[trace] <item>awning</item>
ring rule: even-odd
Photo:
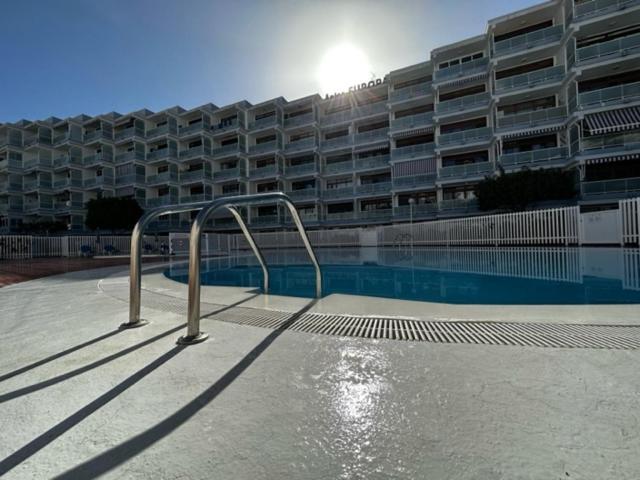
[[[401,138],[420,134],[424,134],[433,133],[434,129],[433,125],[428,127],[408,128],[409,129],[398,132],[392,133],[393,138]]]
[[[616,155],[608,157],[604,157],[589,159],[586,160],[585,164],[600,164],[604,163],[621,161],[630,160],[634,160],[640,158],[640,154],[635,153],[637,154]]]
[[[501,135],[503,139],[507,139],[511,138],[522,137],[537,135],[544,133],[548,133],[558,131],[563,129],[565,125],[557,125],[533,129],[531,128],[514,132],[505,133]]]
[[[640,107],[628,107],[622,109],[599,112],[585,116],[585,122],[589,132],[593,135],[622,131],[640,127]]]

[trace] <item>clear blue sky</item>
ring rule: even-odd
[[[123,114],[143,107],[156,111],[175,105],[191,108],[209,102],[222,106],[244,98],[255,103],[279,96],[292,99],[318,92],[317,67],[325,51],[341,41],[351,42],[365,52],[375,73],[381,77],[390,70],[426,60],[431,49],[484,32],[487,20],[540,2],[536,0],[320,0],[41,0],[0,0],[0,122],[45,118],[52,115],[64,118],[82,113],[93,115],[115,110]]]

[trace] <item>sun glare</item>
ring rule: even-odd
[[[340,44],[327,51],[323,57],[319,66],[317,74],[320,92],[322,94],[331,94],[339,92],[347,91],[349,87],[364,82],[371,80],[371,66],[366,55],[362,50],[355,46],[350,44]]]

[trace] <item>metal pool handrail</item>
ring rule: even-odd
[[[272,192],[261,194],[245,195],[215,200],[206,207],[202,209],[192,224],[190,235],[189,254],[188,311],[187,328],[187,333],[177,341],[181,344],[191,344],[203,341],[209,336],[200,331],[200,286],[201,236],[202,230],[208,218],[216,211],[222,208],[229,209],[238,222],[266,274],[266,264],[248,229],[241,221],[241,217],[235,207],[241,205],[279,201],[285,203],[298,230],[315,269],[316,275],[316,296],[320,298],[322,290],[322,277],[320,267],[298,212],[288,196],[281,192]],[[268,275],[264,278],[268,281]]]

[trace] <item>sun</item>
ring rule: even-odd
[[[349,87],[360,83],[369,81],[371,76],[371,66],[366,55],[360,48],[348,43],[344,43],[335,46],[328,50],[324,55],[319,65],[317,73],[317,79],[321,94],[331,94],[339,92],[347,91]]]

